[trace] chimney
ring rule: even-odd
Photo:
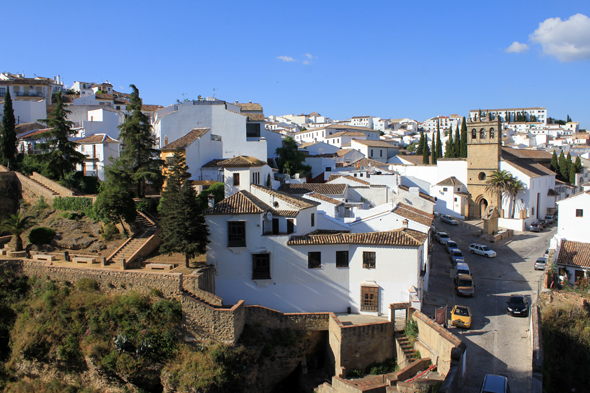
[[[61,80],[60,75],[57,75],[57,76],[56,80],[57,84],[61,84]]]
[[[403,228],[407,229],[408,227],[409,221],[408,219],[404,219],[402,222],[403,226]]]
[[[208,206],[209,208],[213,208],[215,204],[215,197],[212,193],[208,195]]]

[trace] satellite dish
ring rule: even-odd
[[[265,215],[266,219],[268,220],[272,220],[273,218],[272,212],[268,211]]]

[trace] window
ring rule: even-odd
[[[260,172],[253,172],[252,177],[252,183],[255,184],[259,185],[260,183]]]
[[[480,172],[478,176],[478,179],[482,181],[486,179],[486,174],[484,172]]]
[[[383,157],[383,153],[382,155],[383,151],[382,150],[378,151],[380,152],[380,157]]]
[[[486,135],[485,131],[486,130],[482,129],[480,131],[480,137],[481,139],[485,139]]]
[[[314,227],[315,225],[315,214],[313,213],[311,213],[311,226]]]
[[[331,172],[331,167],[326,167],[325,170],[327,172]]]
[[[239,186],[240,184],[240,175],[239,173],[235,173],[234,175],[233,173],[233,185],[235,186]]]
[[[245,247],[246,245],[245,222],[241,221],[228,221],[228,247]]]
[[[270,272],[270,254],[266,253],[267,254],[253,254],[253,266],[252,264],[253,269],[252,280],[260,279],[271,279]]]
[[[371,157],[373,157],[373,149],[371,149],[370,154]]]
[[[287,219],[287,234],[290,234],[295,232],[294,229],[294,220],[292,219]]]
[[[458,200],[459,199],[455,197],[454,200],[454,202],[457,202]]]
[[[317,268],[321,268],[321,252],[308,252],[308,268],[311,269]]]
[[[247,123],[246,127],[247,137],[248,138],[259,138],[260,136],[260,124],[258,123]]]
[[[472,139],[476,139],[477,137],[477,132],[474,128],[472,131]]]
[[[345,268],[349,267],[349,252],[347,251],[336,251],[336,267],[339,268]]]
[[[490,138],[493,139],[494,137],[494,130],[492,127],[490,130]]]
[[[379,287],[371,287],[361,286],[361,311],[371,311],[375,312],[378,311],[378,307],[379,301],[378,303]]]
[[[4,97],[6,94],[6,88],[2,87],[0,89],[0,97]]]
[[[447,191],[447,187],[443,187],[443,192],[446,192]]]
[[[461,190],[459,186],[457,189],[457,192],[461,192],[459,191]]]
[[[583,217],[583,209],[576,209],[576,217]]]
[[[376,253],[374,252],[369,252],[365,251],[364,253],[363,251],[363,268],[368,268],[366,269],[375,268],[376,266]]]

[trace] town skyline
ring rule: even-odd
[[[100,11],[87,4],[50,5],[38,4],[19,40],[7,41],[2,72],[23,73],[28,77],[59,75],[68,87],[76,80],[100,83],[108,79],[117,91],[129,92],[130,83],[137,86],[145,103],[167,106],[181,100],[214,95],[222,100],[261,103],[267,116],[316,112],[335,119],[366,115],[394,118],[408,117],[421,121],[437,115],[467,114],[469,110],[481,108],[546,107],[551,118],[564,119],[568,115],[583,128],[590,128],[590,118],[584,93],[590,86],[587,70],[590,57],[590,5],[580,1],[552,4],[499,2],[493,9],[484,4],[470,4],[469,8],[452,5],[393,4],[382,2],[355,8],[346,4],[335,9],[332,3],[301,3],[277,6],[264,2],[251,5],[230,2],[225,5],[184,3],[180,6],[161,9],[149,2],[143,7],[106,1]],[[55,37],[65,37],[63,50],[56,50]],[[10,18],[6,23],[8,30],[16,29],[20,22]],[[53,23],[49,29],[44,20],[64,21]]]

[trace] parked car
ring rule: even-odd
[[[547,263],[547,258],[542,257],[537,259],[534,265],[534,270],[545,270]]]
[[[451,240],[450,239],[450,237],[444,232],[438,232],[435,234],[435,238],[440,244],[445,245],[447,241]]]
[[[544,258],[548,259],[549,255],[549,249],[547,249],[544,254],[543,257]]]
[[[507,314],[514,316],[528,316],[529,311],[528,307],[528,303],[526,299],[523,295],[516,295],[512,294],[509,299],[506,303],[507,303]]]
[[[450,259],[454,266],[455,265],[459,262],[459,261],[464,262],[464,257],[462,253],[459,249],[455,249],[451,251],[450,255]]]
[[[458,225],[458,223],[455,219],[448,215],[441,215],[440,218],[441,221],[448,224],[453,225]]]
[[[483,378],[482,384],[480,388],[479,393],[510,393],[510,389],[507,377],[496,375],[488,374]]]
[[[469,307],[457,305],[455,305],[451,312],[451,325],[464,328],[470,328],[472,321],[472,315]]]
[[[534,232],[541,232],[542,228],[539,224],[538,222],[532,222],[529,227],[529,231]]]
[[[550,223],[554,223],[555,221],[555,216],[550,214],[545,216],[545,220],[549,222]]]
[[[474,243],[469,246],[469,250],[473,253],[484,256],[489,258],[492,257],[496,257],[496,252],[484,245]]]
[[[471,276],[466,274],[458,274],[455,279],[455,289],[457,296],[461,296],[474,297],[474,285],[473,280]]]
[[[446,250],[450,255],[451,250],[455,249],[459,249],[459,248],[456,242],[452,241],[453,240],[448,240],[445,245]]]
[[[538,224],[543,228],[544,228],[548,227],[550,223],[543,219],[539,219],[541,220],[538,220]]]
[[[470,270],[466,262],[458,262],[456,266],[456,274],[464,274],[471,275],[470,272]]]

